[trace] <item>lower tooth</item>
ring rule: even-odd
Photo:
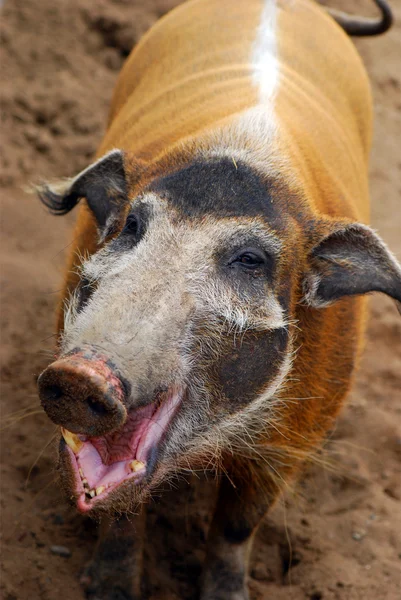
[[[97,487],[95,491],[96,491],[96,495],[98,496],[105,490],[105,486],[101,486]]]
[[[140,461],[136,460],[132,460],[129,464],[129,467],[132,472],[136,472],[144,468],[145,464]]]
[[[92,498],[94,498],[96,494],[95,490],[91,489],[93,490],[91,490],[88,492],[86,493]]]

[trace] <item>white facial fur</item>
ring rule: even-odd
[[[291,366],[291,342],[278,373],[254,402],[222,422],[205,436],[193,438],[198,425],[204,424],[210,399],[206,381],[192,370],[199,357],[192,351],[194,323],[203,322],[206,335],[202,341],[217,354],[219,337],[229,331],[234,340],[249,331],[267,331],[289,327],[284,313],[272,290],[268,290],[262,303],[249,296],[245,301],[225,282],[216,276],[212,252],[230,231],[238,228],[238,222],[208,220],[197,228],[171,222],[160,198],[149,195],[141,200],[152,204],[155,222],[138,246],[122,253],[110,253],[108,245],[83,265],[82,275],[96,285],[96,291],[83,311],[76,314],[76,299],[71,302],[67,315],[63,349],[67,351],[84,343],[99,345],[108,353],[131,383],[133,403],[146,388],[150,390],[161,384],[186,383],[197,402],[192,402],[188,410],[182,412],[179,427],[172,431],[170,446],[182,452],[191,448],[197,453],[201,447],[218,459],[217,448],[226,447],[233,443],[234,438],[253,430],[255,421],[274,404],[272,399],[283,384]],[[258,103],[238,116],[223,132],[218,129],[211,134],[213,140],[203,158],[229,156],[249,163],[265,172],[275,170],[273,145],[277,129],[274,107],[279,81],[276,35],[276,0],[265,0],[250,59],[253,71],[252,81],[258,92]],[[275,250],[280,252],[280,243],[256,222],[253,226]],[[240,148],[252,148],[252,156]]]
[[[87,344],[97,347],[111,359],[131,385],[132,392],[129,402],[132,409],[139,403],[152,401],[156,388],[175,384],[188,386],[188,402],[179,415],[168,444],[172,454],[181,454],[192,447],[198,430],[210,421],[210,405],[217,400],[211,397],[206,378],[207,367],[198,368],[200,347],[207,346],[210,356],[218,359],[222,336],[229,336],[234,342],[250,331],[266,332],[289,327],[284,312],[277,299],[273,288],[267,287],[263,298],[235,289],[217,271],[215,253],[234,235],[243,235],[250,230],[273,252],[280,253],[280,243],[276,236],[257,220],[214,219],[210,217],[192,223],[178,219],[166,201],[150,193],[139,199],[148,206],[152,215],[147,232],[136,247],[118,251],[112,241],[82,265],[82,275],[95,289],[87,304],[78,311],[79,294],[75,294],[67,311],[64,336],[62,342],[62,354]],[[196,445],[207,452],[218,436],[229,446],[229,430],[238,434],[238,423],[243,428],[265,406],[283,382],[291,364],[290,348],[279,372],[272,381],[267,381],[263,394],[239,413],[237,419],[232,415],[220,426],[197,440]],[[202,330],[201,340],[196,332],[200,326]]]

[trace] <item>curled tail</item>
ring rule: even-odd
[[[352,36],[367,36],[378,35],[386,32],[391,26],[393,21],[393,17],[391,9],[386,0],[373,0],[381,12],[381,16],[378,18],[368,18],[353,16],[338,10],[329,8],[327,9],[329,13],[344,30],[348,34]]]

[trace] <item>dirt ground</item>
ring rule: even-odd
[[[53,346],[53,315],[72,218],[51,218],[34,198],[24,193],[21,187],[31,180],[71,175],[88,165],[102,135],[113,83],[125,57],[144,31],[177,0],[9,0],[3,4],[1,37],[2,103],[1,165],[2,207],[1,321],[2,416],[3,420],[1,466],[2,568],[1,587],[4,600],[81,600],[83,596],[77,580],[83,564],[89,559],[96,538],[93,523],[73,512],[57,487],[54,471],[55,430],[40,409],[35,389],[35,378],[50,360]],[[250,585],[253,599],[320,600],[395,600],[401,597],[401,471],[401,321],[391,301],[377,296],[373,300],[364,356],[349,402],[321,459],[328,465],[310,468],[296,490],[279,504],[260,529],[252,558]],[[376,119],[371,168],[372,222],[396,254],[401,257],[400,181],[401,97],[401,0],[391,0],[398,23],[386,37],[357,41],[373,84]],[[151,514],[152,532],[148,535],[146,585],[151,599],[191,599],[204,549],[207,500],[203,513],[193,514],[184,507],[192,492],[184,485],[175,521],[159,501]],[[367,13],[367,0],[349,2],[338,0],[335,5]]]

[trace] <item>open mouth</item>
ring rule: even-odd
[[[61,427],[62,435],[66,443],[74,475],[75,485],[74,491],[77,496],[77,507],[80,512],[88,512],[107,497],[110,493],[127,481],[137,484],[143,480],[147,473],[148,463],[152,450],[162,441],[182,399],[183,393],[182,389],[174,388],[165,393],[159,395],[155,401],[147,406],[129,411],[125,424],[118,430],[101,437],[89,437],[73,433]]]

